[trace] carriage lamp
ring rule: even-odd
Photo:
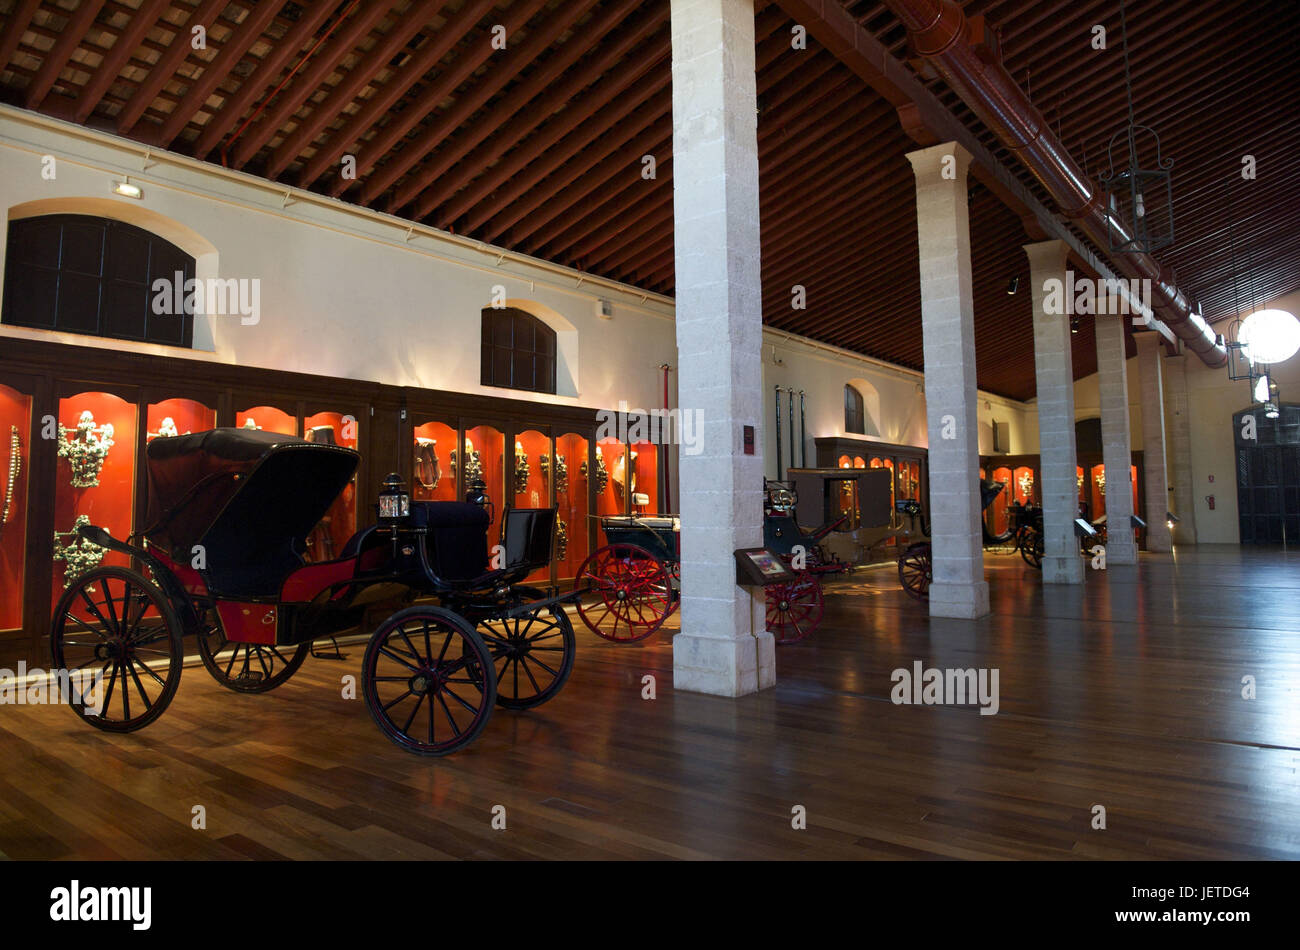
[[[475,504],[481,506],[486,506],[490,501],[490,497],[487,492],[487,487],[485,482],[480,478],[475,478],[469,485],[465,497],[467,503]]]
[[[386,527],[394,527],[403,522],[410,516],[410,497],[400,476],[391,472],[385,479],[378,500],[379,525]]]

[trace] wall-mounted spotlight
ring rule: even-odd
[[[142,199],[142,191],[140,187],[129,182],[129,178],[121,181],[114,181],[112,190],[114,194],[125,197],[136,199]]]
[[[1072,334],[1078,334],[1080,327],[1080,321],[1079,316],[1075,315],[1070,318],[1070,330]]]
[[[1013,276],[1010,280],[1007,289],[1007,295],[1013,295],[1017,293],[1019,284],[1019,276]]]

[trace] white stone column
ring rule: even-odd
[[[1145,496],[1146,546],[1148,552],[1158,553],[1172,551],[1172,540],[1167,518],[1169,506],[1166,460],[1162,339],[1156,332],[1143,332],[1135,336],[1138,352],[1142,411],[1144,492]]]
[[[1165,358],[1164,364],[1169,416],[1169,435],[1173,470],[1174,502],[1173,511],[1180,519],[1173,529],[1173,536],[1179,543],[1196,544],[1197,539],[1191,454],[1190,411],[1187,392],[1186,371],[1187,355],[1181,354]]]
[[[1059,312],[1048,313],[1045,305],[1050,281],[1058,281],[1057,300],[1068,292],[1066,280],[1067,245],[1058,239],[1024,245],[1030,263],[1040,451],[1039,485],[1043,509],[1045,553],[1042,564],[1042,578],[1045,583],[1080,584],[1084,576],[1084,563],[1074,531],[1074,520],[1078,514],[1078,501],[1072,345],[1067,308],[1055,307]]]
[[[956,143],[945,143],[908,153],[916,181],[925,391],[927,410],[933,578],[929,591],[930,616],[975,618],[989,614],[988,585],[984,578],[979,483],[978,430],[970,240],[966,173],[972,156]]]
[[[1111,565],[1131,565],[1137,563],[1137,548],[1131,525],[1133,510],[1131,468],[1132,462],[1124,326],[1122,316],[1099,314],[1094,317],[1095,337],[1099,382],[1103,459],[1106,483],[1107,563]]]
[[[754,16],[753,0],[672,0],[673,166],[679,406],[702,413],[702,453],[680,455],[681,631],[673,640],[674,688],[730,696],[750,693],[775,684],[774,638],[766,629],[762,592],[736,586],[733,550],[762,545],[762,497],[761,301]],[[755,455],[743,455],[743,426],[755,427]]]

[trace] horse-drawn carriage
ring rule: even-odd
[[[611,641],[623,643],[641,641],[658,630],[678,606],[680,581],[680,519],[673,515],[604,516],[599,520],[607,543],[592,553],[580,567],[574,588],[584,593],[576,609],[590,630]],[[814,632],[824,615],[824,598],[819,575],[848,570],[849,566],[824,550],[821,543],[846,520],[846,515],[808,532],[799,526],[793,512],[797,498],[792,484],[765,481],[764,544],[787,564],[795,575],[792,580],[765,585],[766,627],[779,645],[802,641]]]
[[[556,516],[555,509],[513,509],[504,517],[502,563],[488,564],[488,512],[468,502],[411,502],[398,477],[390,475],[379,498],[378,523],[354,534],[337,559],[305,564],[306,538],[354,476],[360,456],[350,449],[252,430],[218,429],[196,434],[157,439],[148,444],[149,528],[123,541],[89,524],[80,530],[85,540],[132,558],[137,567],[101,566],[72,578],[55,611],[50,641],[56,668],[103,677],[92,704],[86,691],[73,690],[72,706],[91,726],[118,733],[142,728],[157,719],[172,701],[180,681],[187,637],[193,636],[202,662],[220,685],[243,693],[265,692],[285,683],[302,664],[312,641],[356,628],[368,614],[386,614],[369,639],[362,665],[362,688],[367,708],[380,730],[403,749],[437,756],[463,748],[483,730],[495,704],[517,709],[539,705],[560,692],[572,668],[576,641],[563,605],[576,595],[549,596],[520,582],[532,571],[549,563]]]
[[[898,571],[900,583],[906,593],[920,600],[927,600],[932,577],[932,553],[928,522],[920,502],[908,500],[898,502],[898,509],[908,520],[910,527],[908,534],[918,536],[924,540],[914,541],[903,550],[898,559]],[[1014,539],[1018,548],[1028,563],[1034,564],[1030,556],[1035,550],[1041,563],[1042,539],[1040,518],[1036,535],[1032,534],[1032,524],[1020,525],[1014,522],[1009,530],[994,536],[982,519],[981,526],[983,542],[985,547],[1002,545]],[[1005,487],[1005,483],[985,480],[980,480],[981,510],[986,511]]]

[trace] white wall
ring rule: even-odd
[[[0,207],[6,211],[37,201],[45,212],[85,209],[85,213],[109,214],[161,232],[192,252],[207,256],[207,276],[260,279],[261,321],[249,327],[233,316],[211,317],[211,358],[233,364],[422,387],[600,407],[626,399],[631,405],[661,406],[660,364],[676,362],[671,302],[630,289],[581,283],[581,275],[537,262],[499,261],[500,250],[417,234],[408,241],[405,224],[334,202],[295,200],[248,176],[229,176],[164,154],[143,172],[143,148],[14,110],[0,109]],[[480,313],[499,284],[509,299],[555,324],[579,369],[572,380],[561,379],[558,398],[480,386]],[[110,184],[128,173],[144,190],[142,201],[112,196]],[[84,337],[5,328],[0,334],[90,342]],[[55,180],[42,179],[42,155],[55,156]],[[596,312],[601,297],[613,301],[613,319],[603,321]],[[103,345],[159,352],[167,350],[112,341]],[[7,230],[0,227],[0,263]],[[157,218],[173,223],[171,228],[156,226]]]
[[[249,327],[233,316],[201,318],[193,351],[0,326],[0,337],[26,337],[215,360],[230,364],[593,407],[657,408],[663,405],[661,364],[677,365],[672,301],[455,237],[423,230],[408,234],[410,223],[165,153],[149,155],[136,143],[0,105],[0,207],[8,217],[64,211],[115,216],[163,235],[197,257],[199,277],[259,279],[261,322]],[[879,395],[873,415],[881,441],[925,447],[927,439],[922,375],[778,332],[766,331],[761,368],[765,396],[763,417],[756,421],[769,475],[776,475],[773,386],[806,391],[807,462],[814,464],[813,437],[843,434],[843,385],[854,380]],[[504,286],[508,302],[532,311],[557,329],[563,361],[557,397],[480,386],[480,309],[490,303],[495,285]],[[1036,451],[1036,418],[1028,405],[980,393],[980,451],[992,453],[992,420],[1011,423],[1011,452]],[[111,183],[128,175],[144,192],[142,200],[116,197]],[[41,174],[45,154],[55,156],[56,178],[46,181]],[[613,302],[613,319],[598,317],[600,298]],[[0,269],[7,230],[0,226]],[[676,405],[674,375],[669,399]]]
[[[775,386],[805,391],[808,466],[815,465],[814,437],[844,436],[844,385],[853,384],[869,395],[874,387],[878,400],[867,399],[867,409],[879,432],[877,437],[856,435],[849,437],[921,447],[928,446],[924,381],[921,373],[862,358],[835,348],[769,330],[764,333],[763,367],[764,427],[767,476],[776,476]],[[993,454],[993,420],[1010,423],[1010,453],[1037,451],[1037,421],[1028,404],[980,392],[978,411],[980,425],[979,444],[981,454]],[[788,397],[782,396],[781,434],[783,465],[789,467]],[[798,398],[796,394],[795,426],[799,426]]]

